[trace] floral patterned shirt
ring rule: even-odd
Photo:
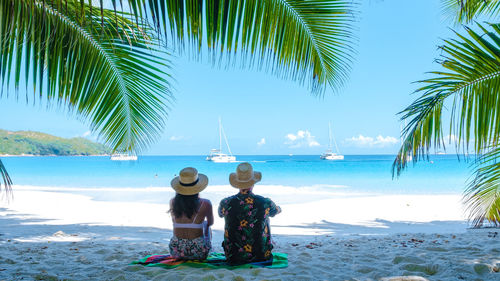
[[[219,216],[225,218],[225,227],[224,240],[222,244],[228,262],[233,263],[243,263],[269,259],[271,256],[271,251],[273,247],[271,243],[271,236],[269,222],[269,217],[272,217],[278,213],[278,209],[273,201],[267,198],[245,191],[245,193],[241,192],[233,196],[223,199],[220,204],[218,210]]]

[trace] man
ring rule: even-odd
[[[282,211],[274,202],[267,198],[257,195],[252,192],[254,184],[260,181],[262,176],[260,172],[254,171],[250,163],[240,163],[237,168],[236,173],[231,173],[229,179],[231,185],[239,190],[239,193],[230,197],[223,199],[219,206],[218,212],[220,217],[224,217],[225,221],[225,229],[224,240],[222,244],[228,262],[232,264],[239,264],[251,262],[268,260],[272,258],[271,251],[273,247],[271,240],[271,236],[269,222],[269,217],[273,217]]]

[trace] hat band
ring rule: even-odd
[[[199,177],[197,180],[191,183],[187,184],[184,183],[180,181],[179,182],[180,185],[187,187],[196,185],[199,181]]]
[[[256,179],[255,178],[252,174],[252,178],[251,176],[250,178],[245,180],[241,179],[240,179],[238,176],[236,180],[240,182],[249,182]]]

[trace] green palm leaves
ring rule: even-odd
[[[447,40],[442,48],[443,56],[440,63],[444,70],[430,73],[435,77],[418,82],[424,85],[416,91],[422,96],[403,111],[403,118],[410,121],[403,134],[405,139],[392,167],[399,174],[407,165],[411,155],[415,161],[428,155],[430,147],[438,147],[443,146],[450,141],[443,136],[442,112],[445,101],[453,98],[450,127],[451,134],[455,136],[457,150],[461,150],[467,153],[471,145],[476,154],[487,154],[479,159],[476,177],[470,184],[465,196],[465,202],[471,212],[471,219],[476,227],[486,219],[498,225],[499,221],[500,186],[497,181],[495,159],[498,153],[490,153],[497,150],[500,133],[500,78],[500,24],[491,24],[489,30],[478,24],[480,33],[467,28],[467,36],[457,34],[458,40]]]
[[[486,219],[491,222],[496,226],[500,226],[500,163],[496,162],[500,155],[500,147],[496,147],[482,156],[477,160],[477,169],[474,178],[470,182],[465,192],[464,201],[467,205],[470,216],[470,218],[475,226],[481,226]]]
[[[105,142],[115,150],[128,151],[144,148],[158,135],[163,126],[166,113],[165,105],[169,102],[169,84],[163,72],[168,68],[168,61],[155,50],[151,50],[149,35],[144,28],[127,19],[124,15],[105,10],[91,9],[91,6],[75,4],[70,1],[63,3],[59,1],[2,1],[0,8],[0,16],[2,20],[0,27],[0,66],[0,75],[4,83],[14,83],[15,87],[19,87],[20,82],[32,82],[36,93],[35,98],[45,98],[66,104],[83,116],[89,119],[92,129],[100,133]],[[101,17],[103,21],[91,24]]]
[[[479,16],[483,16],[496,17],[500,12],[500,0],[443,0],[443,5],[444,11],[450,14],[452,18],[454,18],[457,23],[467,22],[471,22],[475,17]]]
[[[207,47],[214,62],[220,63],[223,58],[227,64],[236,56],[241,58],[242,66],[254,66],[258,68],[266,68],[280,77],[292,79],[307,84],[313,93],[322,94],[326,86],[336,90],[345,82],[348,73],[352,51],[354,13],[355,5],[352,1],[340,0],[208,0],[202,1],[174,0],[128,0],[128,4],[136,15],[149,15],[155,27],[165,32],[165,37],[181,50],[187,45],[198,53]]]
[[[4,191],[6,194],[10,194],[12,182],[9,175],[8,174],[6,169],[1,160],[0,161],[0,174],[1,178],[0,185],[0,192],[2,192],[2,184],[4,187]],[[2,183],[3,181],[3,185]]]

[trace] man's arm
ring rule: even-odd
[[[218,209],[218,213],[219,217],[223,218],[225,216],[227,204],[226,205],[227,199],[223,199],[220,203]]]
[[[269,199],[268,208],[267,206],[268,210],[266,208],[266,214],[267,212],[270,217],[273,217],[281,212],[281,208],[275,204],[272,200],[267,198],[268,201]]]

